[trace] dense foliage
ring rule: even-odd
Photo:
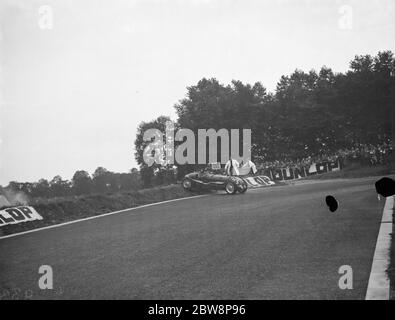
[[[377,144],[393,136],[395,120],[394,116],[395,100],[395,60],[392,52],[384,51],[373,57],[369,55],[357,56],[350,62],[349,70],[345,73],[335,73],[329,68],[324,66],[318,71],[312,70],[308,72],[296,70],[290,75],[281,77],[274,93],[268,93],[261,83],[247,84],[234,80],[228,85],[221,84],[215,79],[202,79],[195,85],[187,88],[186,97],[178,102],[175,107],[178,116],[177,127],[188,128],[196,133],[198,129],[214,128],[239,129],[247,128],[252,129],[252,151],[253,161],[293,159],[332,153],[340,149],[352,147],[357,143]],[[162,116],[154,121],[141,123],[135,143],[136,158],[143,171],[147,169],[142,160],[142,152],[147,144],[141,140],[145,128],[157,128],[164,132],[164,122],[166,118]],[[150,185],[152,176],[146,176],[142,178],[145,185]],[[185,168],[179,168],[183,173]]]

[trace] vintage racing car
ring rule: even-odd
[[[208,167],[200,171],[187,174],[182,181],[182,185],[184,189],[190,191],[193,189],[206,188],[216,190],[225,190],[229,194],[235,194],[236,192],[243,193],[247,191],[248,186],[246,182],[241,178],[236,176],[229,176],[225,174],[220,170],[215,170],[215,171]]]

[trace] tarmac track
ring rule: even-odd
[[[221,193],[152,206],[0,240],[0,298],[10,298],[11,293],[17,298],[50,299],[307,299],[364,299],[385,199],[378,201],[374,186],[375,178],[358,179],[301,182],[291,185],[250,190],[246,194],[230,196]],[[49,265],[53,268],[54,290],[40,290],[38,286],[40,265]],[[353,290],[341,290],[338,285],[340,276],[338,272],[341,265],[350,265],[353,271]],[[339,209],[331,214],[324,201],[327,195],[333,195],[339,202]]]

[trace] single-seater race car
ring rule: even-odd
[[[190,191],[194,189],[205,188],[216,190],[225,190],[229,194],[235,194],[236,192],[243,193],[247,191],[248,186],[246,182],[241,178],[236,176],[229,176],[225,174],[222,170],[213,170],[210,166],[200,171],[190,173],[186,175],[182,181],[182,185],[184,189]]]

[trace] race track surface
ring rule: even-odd
[[[374,186],[375,178],[345,180],[317,181],[286,186],[249,190],[243,195],[228,196],[220,193],[212,195],[162,204],[0,240],[0,297],[6,298],[7,292],[23,297],[58,299],[77,298],[96,299],[100,298],[119,299],[364,299],[385,199],[378,201]],[[40,290],[38,286],[40,265],[49,265],[53,268],[54,290]],[[341,290],[337,284],[341,275],[337,272],[342,265],[350,265],[353,270],[353,290]],[[330,212],[325,203],[326,195],[333,195],[340,202],[339,209],[334,213]]]

